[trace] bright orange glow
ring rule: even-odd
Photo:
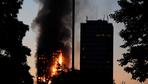
[[[42,80],[44,81],[42,82],[46,82],[45,76]]]
[[[63,62],[63,55],[61,50],[59,50],[57,56],[54,57],[53,61],[53,65],[51,67],[51,76],[53,76],[58,75],[58,71],[62,70]]]
[[[38,81],[39,80],[43,82],[46,82],[46,78],[44,76],[42,77],[38,77]]]
[[[52,84],[50,83],[53,81],[49,80],[48,84]]]
[[[62,53],[60,53],[59,56],[58,61],[60,65],[62,65],[63,59]]]
[[[55,66],[55,64],[52,68],[52,76],[56,75],[57,70]]]

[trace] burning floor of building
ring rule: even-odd
[[[38,60],[37,66],[39,71],[38,70],[38,75],[37,80],[38,84],[48,84],[49,81],[50,83],[51,78],[55,76],[60,76],[58,75],[62,72],[68,72],[68,67],[65,61],[66,59],[63,54],[62,50],[58,50],[55,52],[53,52],[51,57],[49,60],[48,56],[43,56],[45,55],[38,56],[37,60]]]

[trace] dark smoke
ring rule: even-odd
[[[38,0],[42,7],[41,8],[34,22],[34,25],[38,25],[40,34],[38,40],[37,55],[48,55],[48,56],[52,53],[59,49],[63,50],[64,54],[67,56],[69,56],[71,47],[71,39],[72,17],[72,0]]]

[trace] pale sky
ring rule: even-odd
[[[80,61],[79,60],[79,51],[80,34],[79,35],[80,29],[80,22],[85,22],[86,18],[87,15],[88,17],[88,19],[91,20],[103,19],[104,15],[106,16],[113,12],[114,11],[120,8],[119,7],[117,4],[117,0],[79,0],[77,1],[81,1],[80,6],[76,6],[77,12],[76,21],[77,19],[75,26],[76,29],[75,29],[77,33],[76,34],[75,42],[76,46],[75,47],[77,51],[75,51],[75,59],[76,65],[75,63],[76,68],[79,68]],[[31,55],[32,53],[31,57],[28,58],[28,63],[31,67],[30,73],[34,76],[36,75],[36,70],[35,65],[36,61],[35,56],[36,49],[37,43],[36,45],[37,37],[37,30],[32,30],[31,25],[31,24],[33,20],[36,16],[39,9],[39,4],[34,0],[24,0],[24,2],[21,10],[18,16],[19,20],[23,21],[24,23],[29,25],[30,27],[29,33],[28,31],[26,34],[26,35],[23,40],[23,44],[27,46],[32,50]],[[115,23],[111,18],[109,21],[111,23],[113,23],[114,29],[114,65],[114,79],[116,83],[117,84],[121,84],[122,81],[125,81],[126,83],[127,84],[140,84],[140,83],[134,80],[131,80],[131,75],[130,75],[122,70],[124,69],[117,64],[119,64],[116,60],[122,57],[122,54],[125,50],[119,47],[123,42],[123,39],[120,38],[118,33],[119,33],[120,30],[124,28],[124,26],[123,24],[119,24]],[[147,83],[145,82],[144,84],[148,84],[148,80]]]
[[[34,80],[36,79],[35,76],[36,78],[36,69],[35,65],[36,61],[35,55],[36,49],[37,43],[36,45],[37,34],[36,30],[32,30],[31,25],[31,24],[33,20],[36,16],[39,9],[39,5],[36,1],[35,3],[35,0],[24,0],[24,2],[22,8],[19,13],[18,16],[19,20],[23,21],[25,24],[29,25],[29,30],[26,34],[26,35],[23,40],[23,44],[31,49],[31,57],[28,57],[27,61],[30,67],[31,67],[30,72],[33,77],[34,75]],[[35,84],[36,84],[36,82],[35,80],[34,83],[35,81]]]

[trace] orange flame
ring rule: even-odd
[[[63,56],[61,52],[59,55],[58,62],[61,66],[63,61]]]
[[[60,54],[56,55],[58,56],[54,58],[53,65],[51,68],[51,76],[53,76],[58,75],[58,71],[61,70],[62,70],[63,62],[63,55],[61,50],[60,49],[58,53]]]
[[[55,64],[52,68],[52,76],[56,75],[57,70],[55,66]]]

